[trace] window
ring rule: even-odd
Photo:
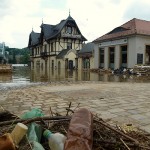
[[[67,49],[72,49],[72,43],[67,43]]]
[[[35,48],[35,55],[37,55],[37,48]]]
[[[69,27],[68,25],[67,29],[67,33],[72,34],[72,27]]]
[[[44,52],[47,52],[47,45],[44,45]]]
[[[100,63],[104,63],[104,49],[100,49]]]
[[[127,63],[127,46],[121,46],[122,54],[122,63]]]
[[[110,63],[114,63],[114,47],[110,47],[109,50],[109,54],[110,56],[109,55],[110,61]]]
[[[143,54],[139,54],[138,52],[137,57],[137,64],[143,64]]]
[[[54,51],[53,44],[52,42],[51,44],[51,52],[53,52]]]
[[[99,51],[99,60],[100,58],[99,64],[99,68],[103,68],[104,66],[104,48],[100,48]]]

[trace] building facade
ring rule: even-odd
[[[81,50],[80,52],[79,50],[78,57],[78,69],[80,70],[84,69],[85,70],[92,69],[94,66],[94,43],[90,43],[92,42],[85,44],[84,44],[82,49]]]
[[[81,33],[74,19],[69,14],[68,18],[66,20],[62,20],[61,22],[56,25],[44,24],[42,22],[41,28],[41,32],[39,33],[32,31],[29,36],[29,40],[28,47],[30,48],[31,52],[30,57],[31,55],[31,68],[39,68],[43,70],[47,70],[60,68],[71,69],[76,68],[78,67],[78,63],[77,52],[82,49],[83,42],[87,40],[86,39]]]
[[[104,35],[93,41],[95,43],[94,48],[94,68],[103,68],[107,69],[109,68],[113,69],[117,69],[121,67],[132,68],[133,68],[135,64],[150,64],[150,21],[147,21],[134,18],[126,23],[114,29],[108,33]]]

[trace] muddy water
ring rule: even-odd
[[[146,77],[147,76],[135,76],[121,75],[119,76],[111,74],[102,74],[94,73],[86,71],[72,71],[61,69],[62,70],[58,69],[52,71],[48,71],[36,69],[34,70],[30,70],[30,68],[25,66],[16,66],[13,68],[13,72],[10,74],[11,73],[0,74],[0,89],[3,90],[9,89],[12,88],[24,87],[38,84],[50,82],[63,81],[93,81],[112,82],[146,82],[150,83],[150,76]]]

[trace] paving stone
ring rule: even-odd
[[[108,82],[110,83],[94,82],[79,82],[74,84],[72,83],[61,82],[52,84],[32,87],[23,88],[23,89],[7,91],[3,92],[0,91],[0,105],[16,114],[18,114],[22,112],[31,110],[33,108],[41,108],[45,113],[50,114],[49,110],[51,106],[53,112],[59,111],[65,113],[65,109],[71,101],[72,103],[71,109],[75,109],[79,102],[80,103],[79,107],[86,107],[91,111],[100,114],[101,117],[105,119],[109,119],[113,120],[117,122],[122,122],[130,120],[132,123],[132,121],[141,127],[145,128],[147,131],[149,126],[150,129],[150,100],[149,102],[150,94],[149,90],[150,88],[150,84],[144,83],[114,83]]]
[[[139,127],[144,130],[145,130],[145,131],[150,133],[150,123],[149,125],[141,126]]]
[[[116,111],[119,115],[119,112],[124,112],[125,110],[120,108],[116,108],[114,109],[109,109],[108,111],[112,113],[116,113]]]

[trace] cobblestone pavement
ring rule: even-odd
[[[85,107],[89,109],[94,113],[98,114],[104,119],[110,119],[114,123],[120,124],[125,123],[132,123],[140,128],[150,132],[150,83],[125,83],[91,82],[73,82],[75,83],[67,82],[61,82],[59,83],[55,83],[43,85],[40,85],[18,89],[4,91],[0,91],[0,104],[3,108],[8,110],[15,114],[20,115],[25,112],[34,108],[41,108],[45,114],[50,114],[50,106],[52,109],[52,111],[57,112],[62,114],[66,112],[66,108],[71,101],[73,110],[80,102],[80,107]]]

